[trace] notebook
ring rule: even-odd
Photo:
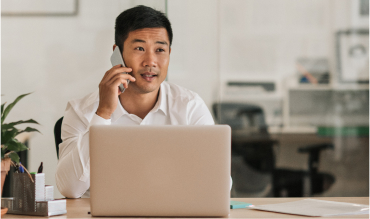
[[[263,205],[259,205],[251,207],[253,209],[283,213],[315,217],[324,216],[324,217],[331,216],[355,215],[362,214],[369,214],[369,206],[360,204],[340,202],[322,200],[314,199],[305,199],[303,200],[283,203]]]

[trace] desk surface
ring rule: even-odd
[[[89,218],[93,217],[87,212],[91,210],[90,209],[90,201],[87,197],[86,199],[67,199],[67,215],[55,216],[51,218]],[[270,212],[261,211],[249,209],[231,209],[230,212],[229,218],[314,218],[312,217],[308,217]],[[306,198],[232,198],[232,200],[241,201],[254,204],[254,205],[271,204],[302,200]],[[369,205],[369,197],[332,197],[316,198],[314,199],[345,202],[361,204]],[[333,218],[369,218],[368,214],[364,215],[345,216],[331,217],[322,217],[326,219]],[[36,218],[36,216],[13,215],[7,214],[2,218]],[[46,218],[45,216],[40,218]]]

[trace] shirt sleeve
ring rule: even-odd
[[[202,99],[198,96],[197,96],[192,100],[190,100],[187,106],[187,120],[189,125],[213,125],[215,124],[212,116],[208,108]]]
[[[93,116],[90,122],[87,124],[78,115],[73,107],[68,103],[63,120],[61,134],[62,142],[59,146],[59,160],[56,172],[56,184],[61,194],[68,198],[79,198],[90,188],[90,168],[89,145],[89,129],[91,125],[111,125],[111,119],[107,120],[95,114]]]

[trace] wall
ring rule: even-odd
[[[185,1],[179,0],[172,0],[168,2],[168,16],[171,22],[174,34],[173,46],[172,48],[168,79],[171,82],[178,84],[196,92],[203,98],[209,108],[211,109],[212,103],[216,101],[219,95],[219,33],[218,16],[219,6],[217,1],[209,0],[202,1],[190,0]]]

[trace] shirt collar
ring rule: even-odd
[[[156,111],[161,110],[166,116],[167,114],[167,105],[166,90],[163,82],[160,86],[159,94],[158,99],[155,105],[151,111],[152,112],[158,112]]]
[[[111,117],[111,121],[112,123],[119,119],[122,116],[126,114],[129,114],[123,107],[121,104],[120,99],[119,101],[119,96],[118,98],[118,102],[116,110],[114,111]]]
[[[152,113],[159,111],[157,110],[161,110],[166,116],[167,114],[167,101],[165,87],[163,83],[161,83],[159,93],[158,99],[155,105],[151,111],[149,113],[154,112]],[[118,105],[116,109],[113,113],[111,118],[111,122],[113,123],[118,120],[121,116],[125,115],[129,115],[129,113],[125,110],[120,102],[120,100],[118,100]]]

